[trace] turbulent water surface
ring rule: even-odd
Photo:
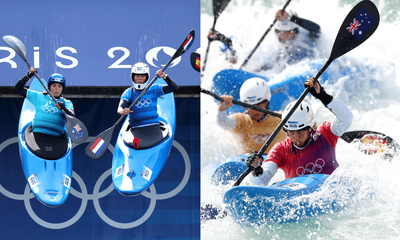
[[[238,239],[400,239],[400,176],[397,171],[400,167],[400,156],[390,162],[382,159],[378,156],[368,156],[358,151],[356,145],[339,140],[337,147],[337,158],[340,166],[333,176],[349,183],[337,186],[336,193],[342,192],[339,197],[346,207],[341,211],[328,213],[320,216],[293,223],[270,225],[265,224],[257,227],[242,227],[233,221],[229,216],[222,219],[204,222],[201,226],[201,239],[233,240]],[[372,130],[384,133],[400,142],[400,82],[398,70],[400,63],[400,32],[398,10],[400,6],[397,0],[388,1],[374,1],[381,15],[380,24],[373,36],[357,48],[335,61],[330,68],[332,75],[338,79],[335,83],[326,83],[324,87],[328,93],[341,98],[352,111],[354,116],[353,122],[349,130]],[[238,68],[273,21],[275,12],[283,6],[285,1],[247,1],[232,0],[217,21],[216,29],[228,36],[232,36],[238,57],[238,63],[233,65],[226,61],[219,49],[219,43],[211,42],[206,68],[202,80],[202,88],[211,89],[213,76],[220,70],[228,68]],[[215,186],[210,183],[211,176],[216,167],[228,158],[239,154],[230,141],[229,135],[216,125],[217,104],[212,97],[202,94],[201,98],[202,150],[201,165],[202,169],[201,184],[202,204],[208,203],[219,205],[222,201],[222,196],[229,186]],[[338,29],[349,11],[359,1],[342,1],[338,0],[326,1],[308,0],[302,1],[292,0],[287,9],[295,11],[301,17],[314,21],[321,26],[322,35],[319,41],[317,56],[321,59],[328,59]],[[275,33],[271,30],[246,67],[248,71],[258,68],[278,44]],[[209,40],[205,37],[213,22],[211,0],[202,0],[202,58]],[[311,103],[316,113],[317,124],[334,117],[318,100],[308,97],[304,100]],[[342,67],[353,69],[349,75],[334,75],[335,70]],[[345,190],[349,186],[359,189],[355,196],[347,196]],[[279,171],[273,180],[283,180],[283,173]],[[260,74],[269,74],[272,80],[276,73],[269,71]],[[297,71],[289,66],[286,71]],[[245,178],[244,185],[252,184]]]

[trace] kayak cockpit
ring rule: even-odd
[[[125,144],[131,148],[138,150],[143,149],[147,149],[152,147],[156,145],[166,138],[169,134],[169,129],[164,122],[160,121],[160,124],[153,125],[136,128],[131,128],[129,124],[127,126],[125,130],[123,131],[122,136]]]
[[[24,132],[24,136],[26,144],[31,151],[37,156],[44,159],[51,160],[56,160],[61,158],[66,152],[68,148],[68,137],[65,131],[60,137],[57,137],[41,133],[33,132],[32,129],[32,124],[26,128]]]

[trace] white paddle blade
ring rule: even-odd
[[[25,61],[26,59],[26,48],[24,44],[17,38],[13,36],[9,35],[7,35],[3,37],[3,40],[15,51],[16,51],[19,56]]]

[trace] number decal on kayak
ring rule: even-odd
[[[145,166],[144,167],[144,168],[141,174],[142,177],[148,181],[150,181],[152,173],[152,170],[151,170]]]

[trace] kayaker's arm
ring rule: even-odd
[[[226,110],[222,111],[218,111],[217,118],[217,124],[222,128],[225,130],[231,130],[235,129],[237,124],[236,119],[235,119],[231,117],[227,116],[227,114]]]
[[[257,185],[263,186],[267,186],[276,173],[278,169],[278,165],[275,162],[271,161],[267,161],[269,162],[265,162],[262,166],[263,170],[263,172],[260,176],[256,177],[253,173],[252,176],[250,178],[253,183]]]
[[[73,110],[74,109],[68,109],[65,107],[65,103],[63,102],[59,102],[57,103],[60,107],[60,108],[64,110],[66,114],[67,114],[71,116],[75,116],[75,114]]]
[[[17,82],[17,83],[14,87],[14,91],[18,94],[25,98],[26,98],[27,94],[27,88],[25,88],[26,83],[28,82],[30,78],[34,76],[34,71],[35,73],[36,69],[32,70],[29,70],[27,74]]]
[[[352,122],[353,115],[349,108],[343,103],[343,101],[338,98],[332,96],[327,93],[322,86],[318,82],[314,84],[313,82],[313,78],[311,78],[306,81],[305,85],[309,85],[311,87],[310,92],[313,96],[320,100],[330,111],[334,113],[336,117],[331,125],[331,132],[337,136],[341,136],[350,126]]]
[[[164,94],[166,94],[177,91],[179,88],[179,87],[176,82],[175,82],[167,75],[165,75],[164,81],[168,84],[167,86],[163,86],[163,90],[162,88]]]
[[[129,109],[127,108],[128,104],[128,101],[125,99],[121,99],[118,106],[117,111],[117,112],[121,117],[124,114],[125,115],[129,114],[129,110],[128,112]],[[124,110],[124,109],[128,109],[128,110]]]
[[[308,31],[309,31],[310,37],[314,39],[316,39],[320,37],[321,30],[319,25],[309,20],[304,19],[294,15],[293,14],[289,20],[297,24]]]
[[[349,128],[352,123],[353,115],[350,109],[345,105],[341,99],[334,97],[332,101],[327,105],[325,106],[332,112],[333,112],[336,117],[333,121],[331,125],[331,132],[337,136],[340,136],[344,134],[345,131]]]

